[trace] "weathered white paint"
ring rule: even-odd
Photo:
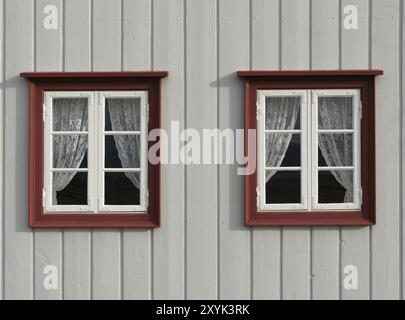
[[[284,299],[310,299],[311,295],[310,266],[311,268],[311,230],[307,227],[294,228],[286,227],[282,229],[282,239],[281,252],[282,293],[281,297]],[[283,70],[296,69],[310,69],[310,63],[310,4],[310,0],[292,0],[294,1],[282,2],[281,13],[281,67]]]
[[[90,230],[86,229],[77,230],[73,229],[65,229],[63,236],[63,299],[91,299],[91,279],[92,275],[91,266],[92,255],[91,250],[91,237]],[[91,54],[92,50],[91,33],[91,0],[71,0],[64,2],[64,48],[63,46],[64,68],[65,71],[75,71],[80,70],[87,71],[91,70]]]
[[[4,281],[3,277],[4,273],[4,249],[3,245],[4,225],[4,161],[0,161],[0,299],[3,299],[4,295]],[[4,159],[4,118],[5,114],[4,109],[4,88],[5,90],[3,63],[0,63],[0,125],[0,155],[1,159]],[[4,60],[4,24],[2,23],[0,27],[0,61],[3,62]],[[0,17],[4,17],[4,2],[0,0]]]
[[[61,299],[63,290],[62,281],[63,270],[62,265],[62,234],[61,230],[56,229],[54,230],[39,230],[34,232],[34,295],[35,299]],[[58,27],[58,30],[46,30],[43,26],[43,22],[46,15],[43,8],[48,5],[54,5],[58,10],[58,15],[60,18],[62,11],[62,0],[55,0],[51,1],[45,0],[38,0],[35,4],[36,6],[35,11],[36,17],[35,26],[35,55],[34,70],[46,71],[53,70],[62,71],[62,28]],[[46,275],[43,270],[48,264],[56,267],[58,271],[58,285],[57,289],[48,289],[44,287],[43,280]]]
[[[138,1],[124,0],[122,3],[122,33],[123,45],[122,60],[122,70],[151,70],[152,66],[151,55],[152,46],[151,33],[151,8],[152,0],[144,0]],[[130,230],[124,229],[122,239],[122,296],[123,299],[150,299],[152,294],[151,247],[151,241],[152,231],[148,230]]]
[[[311,277],[312,281],[311,286],[311,299],[339,299],[339,244],[340,228],[336,227],[330,227],[326,228],[318,227],[312,228],[311,241]],[[311,69],[339,69],[339,2],[334,0],[312,0],[311,7]]]
[[[366,227],[360,228],[356,227],[341,228],[340,261],[340,277],[341,299],[368,299],[370,295],[370,240],[370,228]],[[369,34],[370,30],[369,25],[369,0],[342,0],[341,13],[346,5],[355,5],[359,11],[359,29],[355,31],[343,29],[341,31],[341,46],[340,50],[341,60],[341,69],[365,69],[369,68]],[[357,290],[347,290],[343,285],[343,270],[346,265],[356,265],[359,271],[358,275],[359,285]]]
[[[11,1],[6,1],[4,15],[7,19],[2,18],[5,22],[5,32],[4,79],[5,83],[4,96],[4,147],[7,151],[2,158],[4,162],[4,181],[8,185],[4,185],[4,258],[4,273],[3,278],[4,298],[11,299],[33,299],[34,284],[33,245],[33,232],[27,226],[27,214],[28,204],[26,200],[28,196],[27,188],[28,178],[28,110],[27,106],[28,92],[28,87],[24,80],[19,78],[18,74],[23,70],[34,70],[34,2],[29,3],[23,0]]]
[[[170,0],[96,0],[2,0],[0,4],[0,181],[0,263],[0,297],[8,299],[117,299],[182,298],[337,299],[401,298],[403,293],[404,247],[403,243],[405,182],[405,121],[403,107],[405,97],[404,60],[404,6],[400,0],[294,0],[290,1],[268,0]],[[169,77],[162,82],[162,125],[170,129],[170,120],[180,120],[180,128],[243,128],[243,86],[234,72],[241,69],[346,69],[371,67],[384,69],[385,73],[377,82],[377,226],[369,228],[338,227],[318,228],[245,228],[243,221],[243,178],[236,175],[236,166],[166,165],[162,167],[162,226],[156,230],[102,229],[31,230],[27,228],[28,134],[27,85],[18,75],[21,71],[70,70],[169,70]],[[340,16],[347,4],[357,5],[359,14],[359,30],[344,30]],[[59,30],[45,30],[42,26],[44,5],[56,5],[59,15]],[[359,290],[347,290],[343,287],[344,267],[350,264],[358,268]],[[58,267],[58,290],[45,290],[43,268],[49,264]]]
[[[153,243],[152,264],[153,272],[152,278],[153,286],[153,299],[184,299],[186,295],[185,273],[186,271],[185,258],[185,169],[183,165],[162,165],[161,170],[161,219],[162,227],[153,230]],[[162,83],[162,127],[169,132],[171,120],[179,121],[181,131],[185,126],[185,81],[184,77],[185,73],[185,28],[185,12],[184,1],[180,0],[153,0],[153,63],[153,70],[168,70],[170,74],[170,80],[164,79]]]
[[[96,229],[92,231],[92,299],[120,299],[122,295],[122,280],[121,276],[122,268],[122,230],[118,229],[102,230],[104,229]],[[93,71],[100,71],[121,70],[122,64],[122,51],[121,22],[122,4],[120,0],[98,0],[92,2],[92,7],[93,11],[92,16],[92,61]]]
[[[251,255],[251,231],[244,225],[243,216],[243,177],[236,174],[237,170],[237,165],[222,165],[219,169],[219,188],[218,192],[219,212],[219,299],[247,299],[251,297],[251,265],[250,261]],[[241,81],[235,77],[235,70],[249,69],[249,0],[221,0],[218,7],[219,27],[218,33],[219,41],[218,56],[219,114],[219,129],[231,128],[235,129],[243,127],[243,86]]]
[[[186,235],[187,239],[186,262],[186,299],[201,299],[205,298],[216,299],[218,294],[217,287],[218,227],[218,187],[217,183],[218,175],[218,167],[214,165],[192,165],[187,168],[186,175]],[[216,128],[218,123],[217,88],[215,84],[217,77],[217,30],[216,19],[217,9],[215,0],[193,0],[186,2],[186,80],[186,127],[198,129],[201,134],[203,129]]]
[[[371,249],[372,253],[371,270],[371,297],[377,299],[397,299],[401,296],[400,239],[401,226],[400,221],[401,212],[400,207],[400,174],[401,170],[400,151],[400,114],[401,110],[399,85],[400,73],[400,12],[399,1],[383,0],[372,2],[372,26],[371,61],[372,67],[384,69],[384,78],[377,79],[376,102],[376,132],[377,204],[378,223],[371,230]]]

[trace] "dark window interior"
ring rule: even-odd
[[[87,172],[78,172],[73,178],[67,186],[62,190],[57,192],[57,205],[88,205],[87,186]],[[79,168],[87,168],[87,152],[86,152],[82,162]]]
[[[301,203],[301,185],[300,172],[296,171],[278,171],[266,184],[266,203],[270,204],[293,203]],[[343,203],[346,191],[335,178],[330,171],[321,171],[319,174],[319,190],[318,199],[319,203]],[[293,166],[299,163],[300,149],[299,136],[294,138],[294,134],[281,166]],[[318,158],[320,166],[327,166],[324,158],[318,148]]]
[[[140,198],[139,191],[133,184],[126,176],[124,172],[106,172],[105,175],[105,205],[140,205]]]
[[[301,203],[301,179],[299,171],[278,171],[266,184],[266,203],[270,204],[293,203]]]
[[[334,177],[330,171],[319,171],[318,176],[318,203],[344,203],[344,199],[346,191]]]
[[[118,155],[118,149],[117,151],[115,140],[113,135],[106,135],[105,138],[105,168],[122,168],[121,162]]]
[[[125,173],[106,173],[105,178],[105,204],[112,205],[140,205],[140,195],[139,191],[125,175]],[[87,190],[87,173],[79,172],[74,177],[68,185],[62,190],[57,193],[57,201],[58,205],[87,205],[88,201]],[[106,140],[106,148],[109,143],[109,147],[105,149],[110,151],[106,154],[106,160],[110,165],[110,167],[119,168],[121,167],[121,163],[119,159],[113,136],[109,136]],[[87,152],[81,164],[81,168],[87,168]]]
[[[136,188],[128,177],[123,172],[105,173],[105,205],[140,205],[140,197],[138,188]],[[105,168],[122,168],[121,162],[119,158],[118,153],[113,135],[107,135],[105,139]]]

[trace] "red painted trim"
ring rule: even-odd
[[[298,76],[306,76],[304,77],[313,76],[359,76],[374,76],[383,74],[383,70],[282,70],[284,71],[276,70],[272,71],[258,70],[253,71],[238,71],[237,74],[238,76],[243,78],[260,77],[267,77]]]
[[[247,139],[248,129],[257,129],[256,110],[257,90],[262,89],[306,89],[317,88],[321,89],[340,88],[355,88],[361,90],[361,98],[363,105],[363,111],[361,133],[361,178],[363,191],[362,208],[357,211],[286,211],[282,212],[268,211],[259,212],[256,203],[257,170],[254,174],[244,177],[245,217],[246,226],[326,226],[330,225],[341,226],[353,225],[358,226],[372,225],[376,223],[375,164],[375,75],[383,73],[379,70],[367,70],[363,71],[357,71],[351,74],[327,71],[315,71],[307,72],[311,77],[306,77],[302,71],[284,72],[261,71],[238,72],[239,76],[245,77],[244,95],[245,133],[245,155],[248,151]]]
[[[122,227],[129,228],[152,228],[160,226],[160,164],[154,165],[148,163],[148,177],[149,199],[148,211],[143,213],[118,213],[108,214],[102,213],[98,214],[78,212],[55,213],[49,212],[45,213],[42,204],[42,192],[44,184],[44,126],[42,116],[42,107],[45,91],[104,90],[149,90],[149,130],[161,128],[161,97],[160,76],[135,78],[131,77],[115,78],[114,76],[107,78],[103,77],[83,78],[71,77],[66,78],[58,77],[54,78],[46,77],[29,78],[29,189],[29,216],[28,223],[30,227],[53,228],[62,228],[66,227],[83,228],[95,227],[100,228]],[[154,143],[149,142],[149,147]]]
[[[163,78],[168,76],[168,71],[127,71],[125,72],[24,72],[20,73],[20,77],[31,79],[44,78],[61,78],[65,79],[70,78]]]

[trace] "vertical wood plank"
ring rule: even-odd
[[[372,67],[384,69],[384,76],[377,79],[376,100],[376,153],[377,187],[376,191],[377,197],[377,223],[372,229],[372,299],[398,299],[400,291],[400,273],[399,266],[400,236],[399,232],[400,216],[400,192],[399,188],[400,184],[400,156],[399,152],[400,138],[400,125],[399,116],[400,112],[399,89],[398,81],[400,77],[399,70],[399,45],[400,15],[399,1],[382,0],[372,2]]]
[[[312,270],[311,278],[312,280],[312,299],[339,299],[339,287],[340,233],[339,227],[331,227],[327,228],[317,227],[312,229],[312,246],[311,250]],[[311,68],[316,70],[323,69],[339,69],[339,2],[335,0],[312,0],[311,25]]]
[[[121,299],[121,238],[122,234],[119,229],[104,230],[98,229],[92,232],[92,298],[97,299]],[[121,33],[121,0],[98,0],[93,2],[93,71],[100,71],[113,70],[117,71],[121,70],[121,56],[122,52]]]
[[[340,267],[339,259],[340,245],[339,228],[332,227],[330,228],[314,228],[312,234],[312,248],[311,252],[312,266],[312,299],[324,300],[339,299],[340,295],[339,277]]]
[[[91,71],[91,50],[92,46],[91,23],[91,0],[71,0],[67,1],[64,1],[64,55],[65,71]]]
[[[151,293],[151,230],[123,229],[123,255],[122,259],[123,265],[122,273],[123,285],[123,299],[151,299]],[[123,27],[123,70],[151,70],[151,0],[132,1],[128,0],[124,0],[122,9],[123,15],[122,19]]]
[[[188,165],[186,182],[187,194],[187,205],[186,209],[187,215],[187,299],[217,299],[217,293],[217,182],[217,166],[213,164]],[[198,130],[201,134],[206,129],[217,127],[217,90],[215,84],[217,74],[216,15],[216,0],[203,1],[192,0],[186,2],[186,32],[187,36],[186,43],[186,85],[187,89],[186,100],[187,112],[186,127]]]
[[[251,295],[250,245],[251,246],[249,229],[244,225],[243,216],[243,176],[237,175],[237,165],[222,164],[219,169],[219,190],[218,194],[219,204],[219,240],[220,268],[219,299],[249,299]],[[223,130],[229,128],[233,130],[243,128],[243,88],[242,81],[236,77],[235,71],[249,68],[249,13],[250,9],[248,0],[224,0],[219,2],[219,84],[219,128]]]
[[[286,227],[282,229],[282,299],[310,299],[310,229],[305,227],[303,228],[297,228]],[[282,69],[308,69],[310,60],[309,53],[309,0],[292,0],[282,2],[281,13],[282,22],[281,27],[281,63]]]
[[[35,287],[34,297],[39,300],[50,299],[62,299],[62,281],[63,277],[62,262],[62,231],[57,229],[55,230],[34,230],[34,275]],[[35,71],[61,71],[62,67],[62,19],[63,9],[61,0],[37,0],[35,12],[36,14],[36,38],[35,47],[36,52]],[[56,267],[57,273],[57,289],[47,289],[44,285],[44,278],[49,275],[44,272],[44,268],[49,265]],[[44,9],[48,6],[54,6],[57,11],[57,16],[56,29],[46,29],[44,26],[44,20],[50,13],[45,14]]]
[[[180,164],[161,165],[161,227],[153,231],[153,299],[181,299],[185,298],[185,187],[185,178],[184,165]],[[167,70],[171,73],[169,78],[162,80],[162,128],[169,132],[169,138],[172,134],[170,130],[172,121],[178,121],[180,132],[184,127],[185,114],[184,97],[185,88],[184,77],[184,1],[180,0],[153,0],[153,65],[155,70]]]
[[[404,234],[405,226],[405,145],[404,147],[405,141],[405,49],[405,5],[401,2],[401,8],[402,10],[401,15],[402,29],[401,36],[402,34],[401,45],[401,62],[402,66],[401,71],[401,103],[402,125],[402,133],[401,138],[402,148],[401,146],[402,154],[402,185],[401,183],[402,191],[401,211],[402,215],[401,219],[402,221],[402,230],[401,228],[402,244],[401,242],[402,250],[401,255],[402,259],[401,261],[402,267],[401,272],[402,282],[401,286],[402,290],[401,294],[401,298],[404,299],[405,295],[405,238]]]
[[[370,287],[370,242],[370,227],[342,227],[341,236],[341,264],[340,268],[341,282],[341,299],[369,299]],[[341,9],[342,14],[341,18],[341,65],[342,69],[369,69],[369,0],[342,0]],[[353,5],[357,7],[359,15],[358,23],[359,23],[357,30],[350,29],[348,30],[344,28],[343,23],[346,14],[343,14],[343,9],[349,5]],[[344,268],[349,265],[357,266],[358,272],[358,289],[346,289],[343,284],[344,277],[348,275],[344,273]]]
[[[5,278],[5,299],[33,299],[33,239],[32,232],[27,227],[28,205],[27,201],[28,197],[27,187],[28,183],[28,145],[28,88],[26,80],[19,78],[20,71],[33,71],[33,51],[34,27],[33,23],[34,15],[33,1],[17,0],[15,1],[7,1],[5,7],[5,14],[7,18],[5,22],[5,58],[7,62],[5,66],[5,125],[4,144],[6,152],[4,156],[5,168],[4,176],[7,186],[4,191],[4,202],[5,250],[4,254],[5,264],[4,274]]]
[[[4,127],[5,123],[4,118],[4,91],[5,87],[4,80],[4,51],[4,21],[5,17],[4,6],[4,1],[2,0],[0,3],[0,70],[0,133],[1,131],[0,138],[0,299],[4,299],[4,244],[3,240],[4,230],[4,221],[5,217],[4,208],[4,189],[5,185],[4,174]]]
[[[71,299],[83,300],[90,299],[91,295],[91,238],[89,229],[65,229],[63,237],[64,253],[63,260],[64,282],[63,286],[64,294],[64,299]],[[64,65],[65,71],[86,71],[91,69],[91,34],[90,30],[91,20],[91,5],[90,0],[70,0],[64,2]]]
[[[281,274],[280,265],[280,239],[281,235],[280,228],[258,228],[253,230],[253,243],[252,264],[253,270],[252,299],[280,299],[280,278]],[[280,29],[279,10],[279,0],[256,0],[252,2],[252,16],[251,63],[252,70],[275,70],[279,69],[279,33]]]

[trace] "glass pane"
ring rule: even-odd
[[[53,131],[88,131],[88,98],[53,98],[53,108],[52,112],[53,120]]]
[[[318,203],[353,203],[353,172],[350,170],[336,170],[332,171],[318,171]]]
[[[265,128],[268,130],[283,130],[300,129],[300,112],[301,96],[283,96],[281,97],[266,97],[266,113]]]
[[[140,174],[137,172],[106,172],[105,175],[105,205],[140,205],[140,193],[139,188]]]
[[[318,113],[319,129],[353,129],[353,97],[344,96],[346,97],[319,97],[318,100],[319,111]]]
[[[105,168],[140,168],[140,135],[105,135]]]
[[[55,134],[53,137],[53,168],[72,168],[87,167],[87,159],[88,139],[88,135],[80,135],[76,134],[60,135]],[[86,159],[85,163],[82,162]]]
[[[300,157],[301,153],[300,144],[300,134],[272,133],[266,133],[266,153],[265,158],[267,167],[292,166],[300,166]]]
[[[301,171],[280,171],[272,170],[266,172],[266,204],[282,204],[301,203]]]
[[[333,167],[342,166],[353,166],[353,134],[349,133],[342,134],[319,134],[318,165],[321,166],[335,166]]]
[[[140,117],[141,115],[141,98],[107,98],[105,104],[105,131],[140,131],[141,127]]]
[[[88,205],[87,186],[87,172],[71,172],[61,171],[59,172],[54,172],[53,175],[52,185],[53,189],[52,202],[53,205]]]

